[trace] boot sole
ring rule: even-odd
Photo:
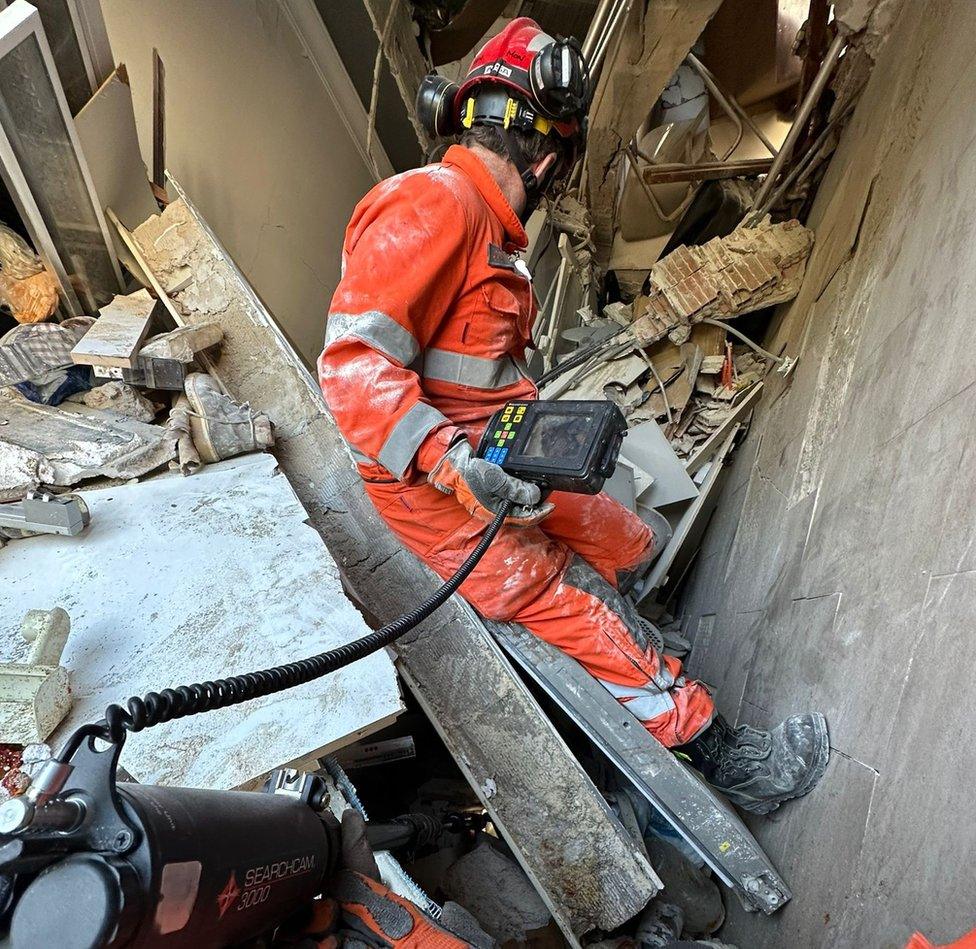
[[[801,797],[810,792],[819,782],[825,773],[829,760],[830,747],[828,726],[825,717],[820,713],[813,713],[817,725],[816,732],[817,746],[813,765],[809,769],[805,781],[788,794],[771,801],[765,801],[752,805],[739,804],[741,808],[750,813],[762,815],[770,813],[778,808],[784,802]]]

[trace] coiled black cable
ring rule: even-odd
[[[385,647],[428,617],[454,594],[480,560],[495,537],[512,508],[511,502],[506,502],[490,524],[478,544],[455,573],[417,607],[382,628],[355,641],[304,659],[259,671],[131,697],[123,705],[113,704],[106,709],[104,721],[94,726],[100,737],[117,744],[124,741],[126,732],[136,732],[161,723],[237,704],[298,686],[333,672]],[[92,734],[93,726],[86,726],[68,740],[71,746],[83,733]]]

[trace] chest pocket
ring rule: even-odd
[[[517,294],[501,280],[491,280],[481,286],[478,310],[470,316],[464,330],[463,343],[486,356],[495,357],[514,354],[521,357],[528,339],[532,309],[531,290],[518,276],[511,278],[522,282]]]

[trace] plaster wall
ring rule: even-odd
[[[801,358],[791,381],[771,375],[747,441],[739,450],[682,603],[684,628],[694,641],[690,669],[717,687],[717,704],[727,718],[769,727],[795,711],[822,710],[830,723],[832,756],[825,779],[809,796],[749,823],[793,889],[795,899],[771,919],[745,913],[731,901],[723,939],[753,949],[782,946],[901,949],[917,928],[936,944],[950,943],[975,926],[971,863],[976,847],[976,825],[971,818],[976,752],[971,670],[976,666],[976,521],[976,457],[972,429],[976,350],[972,303],[976,289],[976,58],[976,5],[969,0],[913,0],[904,5],[825,179],[809,222],[817,240],[800,297],[780,311],[771,347]]]
[[[165,66],[166,161],[168,170],[178,179],[303,356],[311,364],[321,349],[327,306],[338,280],[343,231],[354,206],[375,181],[315,68],[277,0],[101,0],[115,61],[126,62],[132,88],[139,136],[145,162],[151,168],[152,118],[152,49],[157,48]]]

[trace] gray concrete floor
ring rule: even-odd
[[[684,629],[695,640],[690,669],[717,687],[718,705],[728,718],[768,726],[797,711],[820,709],[829,720],[833,753],[826,777],[813,794],[749,825],[794,889],[794,901],[774,918],[756,918],[732,904],[723,936],[743,949],[770,947],[902,947],[916,928],[938,944],[976,928],[974,784],[976,780],[976,707],[972,682],[976,665],[976,454],[976,38],[976,4],[968,0],[907,3],[832,163],[811,218],[818,239],[800,298],[777,314],[774,342],[801,359],[789,383],[770,381],[748,437],[735,460],[682,601]]]

